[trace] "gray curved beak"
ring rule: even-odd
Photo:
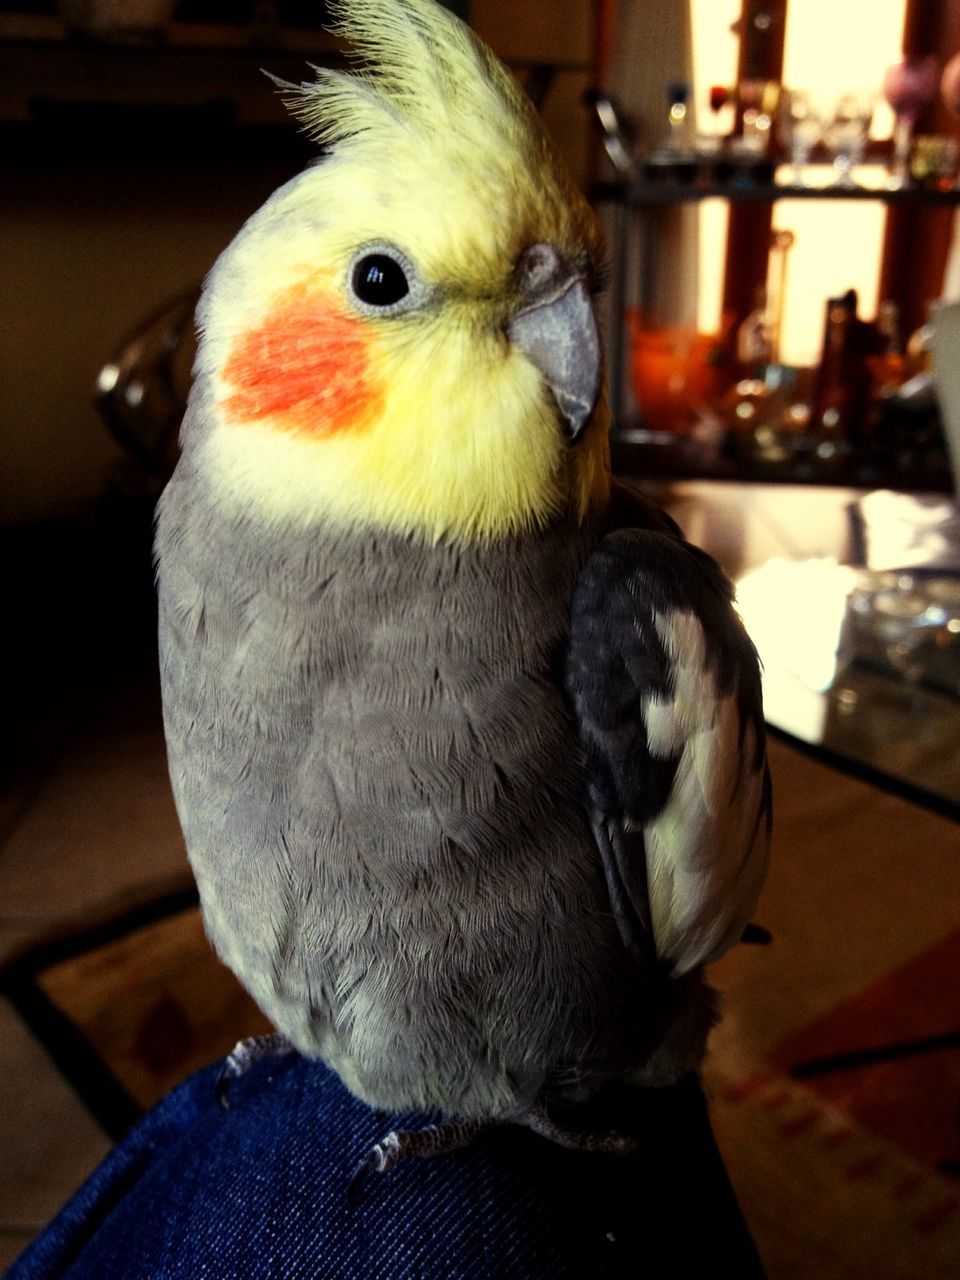
[[[563,417],[571,440],[576,440],[591,417],[599,395],[602,375],[602,353],[597,325],[589,290],[582,277],[565,268],[556,250],[547,245],[536,245],[526,251],[518,265],[522,287],[530,300],[511,318],[506,327],[507,336],[538,368],[551,390]]]

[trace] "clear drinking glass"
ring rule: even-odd
[[[807,186],[806,169],[813,149],[824,133],[824,121],[822,108],[810,92],[798,90],[787,90],[781,96],[778,117],[781,137],[790,154],[792,167],[791,182],[796,186]]]
[[[955,579],[887,572],[862,574],[858,585],[849,595],[846,627],[841,648],[850,660],[857,658],[881,669],[890,669],[909,683],[929,683],[952,693],[960,693],[960,583]]]
[[[875,94],[867,92],[846,92],[839,97],[826,124],[824,135],[825,142],[832,152],[835,174],[834,185],[843,188],[854,188],[853,168],[863,161],[867,137],[874,109]]]

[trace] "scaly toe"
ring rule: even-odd
[[[232,1082],[246,1074],[256,1063],[272,1057],[282,1057],[295,1051],[293,1045],[281,1033],[259,1037],[252,1037],[240,1040],[225,1060],[218,1076],[215,1087],[217,1102],[225,1110],[230,1108],[229,1090]]]

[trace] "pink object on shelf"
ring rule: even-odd
[[[902,61],[888,68],[883,79],[883,94],[897,116],[916,120],[922,110],[933,100],[937,93],[939,65],[936,58],[932,55],[921,58],[905,57]]]
[[[920,58],[907,55],[900,62],[888,68],[883,80],[883,94],[897,117],[894,138],[893,168],[887,185],[891,189],[902,189],[910,184],[909,166],[913,129],[921,112],[936,96],[939,80],[939,62],[931,55]]]

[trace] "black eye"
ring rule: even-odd
[[[376,252],[365,256],[358,261],[353,271],[352,286],[357,298],[368,305],[386,307],[396,304],[409,293],[409,284],[404,270],[396,260],[384,253]]]

